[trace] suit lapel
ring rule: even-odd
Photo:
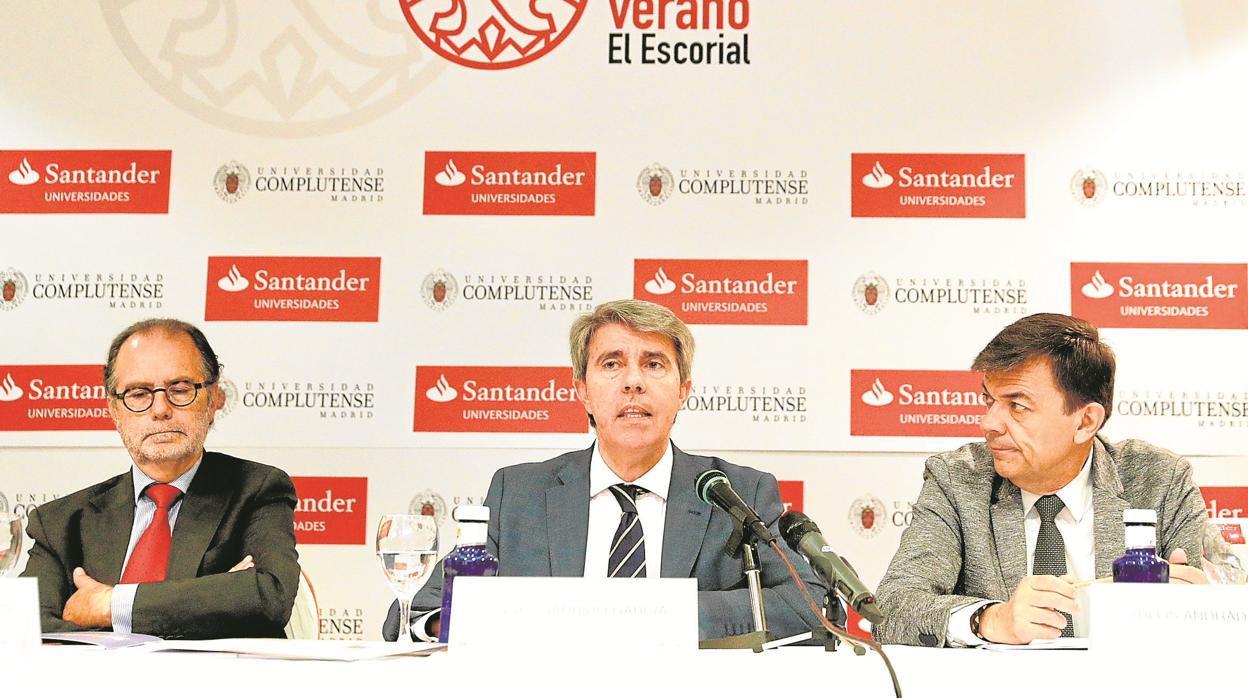
[[[84,567],[89,575],[104,584],[117,585],[122,573],[122,566],[134,523],[134,483],[132,473],[128,471],[119,477],[113,487],[94,496],[83,513],[81,537],[84,554]]]
[[[213,453],[206,452],[182,502],[174,527],[167,573],[167,579],[188,579],[197,577],[202,560],[217,530],[229,504],[229,493],[225,480],[230,474],[219,468]]]
[[[1007,479],[994,476],[995,499],[990,508],[991,527],[993,532],[1005,593],[1011,595],[1028,570],[1026,555],[1026,539],[1024,529],[1021,490]]]
[[[1094,539],[1095,555],[1095,573],[1098,578],[1110,576],[1112,572],[1112,562],[1125,553],[1125,530],[1123,522],[1123,513],[1130,503],[1121,498],[1123,488],[1115,464],[1098,437],[1094,441],[1092,468],[1090,478],[1093,489]]]
[[[692,570],[706,533],[711,515],[711,507],[697,498],[693,487],[698,468],[692,458],[672,445],[673,465],[665,516],[661,568],[661,577],[692,577]]]
[[[591,449],[573,453],[569,462],[556,473],[558,483],[546,490],[546,512],[547,530],[550,546],[551,576],[574,577],[584,575],[585,557],[589,512],[589,468]]]

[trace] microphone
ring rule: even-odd
[[[758,541],[769,544],[776,539],[758,515],[733,489],[726,475],[721,470],[711,469],[700,474],[695,481],[695,490],[699,498],[704,502],[722,509],[751,532]]]
[[[851,566],[838,555],[827,543],[816,524],[804,514],[798,511],[790,511],[781,516],[779,523],[782,536],[789,546],[799,551],[808,561],[819,576],[848,604],[863,617],[874,624],[880,623],[883,619],[873,594],[867,589]]]

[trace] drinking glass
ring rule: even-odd
[[[433,516],[408,514],[386,514],[380,518],[376,538],[376,551],[381,568],[399,604],[399,642],[412,642],[410,623],[412,597],[423,585],[435,566],[438,558],[438,529],[436,520]]]
[[[16,568],[23,544],[22,517],[15,513],[0,512],[0,578]]]

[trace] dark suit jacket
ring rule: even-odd
[[[951,613],[967,604],[985,599],[1007,601],[1028,571],[1021,488],[997,475],[987,443],[980,442],[928,458],[922,490],[913,510],[914,517],[878,589],[877,599],[886,619],[874,631],[879,642],[944,646]],[[1206,514],[1201,494],[1192,481],[1190,464],[1179,456],[1136,439],[1111,444],[1098,436],[1094,441],[1089,482],[1093,491],[1095,569],[1097,578],[1112,575],[1112,562],[1125,553],[1124,509],[1141,508],[1157,510],[1157,553],[1164,558],[1182,547],[1193,565],[1199,567],[1202,533]]]
[[[166,581],[139,585],[135,596],[131,630],[167,638],[281,637],[295,598],[300,574],[293,529],[295,493],[289,477],[277,468],[207,451],[183,501],[173,532]],[[117,585],[134,520],[134,479],[129,472],[40,506],[31,512],[27,530],[34,543],[23,576],[38,578],[43,632],[62,632],[84,629],[61,619],[64,605],[75,589],[71,576],[78,565],[99,582]],[[249,553],[256,567],[240,572],[226,573]]]
[[[709,468],[724,471],[736,491],[767,522],[779,541],[776,521],[783,512],[775,476],[715,458],[689,455],[673,446],[673,468],[666,510],[660,574],[664,577],[696,577],[698,581],[699,635],[704,640],[752,631],[751,609],[742,561],[725,555],[724,547],[733,531],[733,521],[727,514],[699,500],[694,491],[695,477]],[[501,576],[545,576],[572,577],[583,576],[589,513],[589,473],[591,448],[539,462],[501,468],[493,477],[486,500],[490,510],[488,548],[498,556]],[[768,628],[779,638],[821,627],[773,549],[759,546]],[[440,562],[426,585],[413,599],[413,612],[441,607],[442,570]],[[821,603],[826,590],[802,556],[780,541],[817,603]],[[384,638],[394,640],[398,635],[397,604],[392,605],[383,629]]]

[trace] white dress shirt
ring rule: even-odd
[[[595,442],[591,457],[590,470],[590,498],[584,577],[607,577],[610,549],[623,512],[609,487],[623,482],[604,461]],[[630,483],[645,488],[648,492],[638,495],[636,502],[643,533],[646,558],[646,578],[660,577],[665,514],[673,463],[672,447],[670,440],[661,458],[649,471]]]
[[[1067,572],[1079,580],[1095,579],[1095,557],[1093,493],[1090,483],[1091,450],[1088,456],[1076,477],[1055,493],[1065,505],[1055,518],[1055,524],[1063,539],[1066,555]],[[976,646],[984,643],[970,630],[970,618],[977,609],[995,601],[986,600],[966,605],[951,613],[948,625],[947,638],[953,645]],[[1021,490],[1028,571],[1030,575],[1041,522],[1035,503],[1042,495]]]

